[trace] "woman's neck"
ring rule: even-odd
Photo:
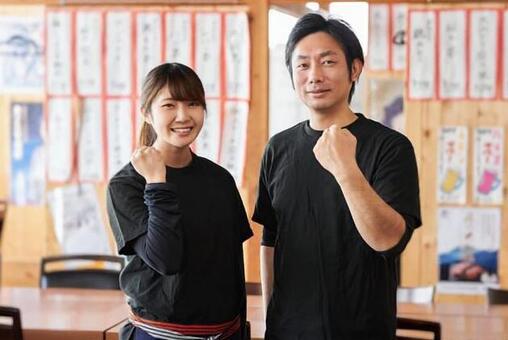
[[[166,165],[173,168],[181,168],[185,167],[191,163],[192,159],[192,154],[191,150],[189,146],[182,147],[182,148],[171,145],[157,141],[156,140],[153,146],[160,152]]]

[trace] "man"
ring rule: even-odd
[[[324,18],[318,14],[307,14],[299,20],[290,34],[286,48],[286,62],[297,94],[310,111],[310,119],[276,135],[269,141],[262,160],[258,198],[252,220],[264,225],[261,252],[261,271],[264,300],[266,308],[266,339],[310,340],[331,339],[394,339],[396,323],[396,260],[410,238],[414,228],[421,225],[416,161],[411,143],[402,135],[351,110],[349,104],[364,63],[363,53],[358,39],[345,22]]]

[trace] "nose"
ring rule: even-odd
[[[189,116],[187,112],[186,106],[184,102],[178,102],[177,105],[176,115],[175,120],[178,122],[186,122],[189,118]]]
[[[309,82],[312,84],[319,83],[323,81],[323,74],[320,63],[311,63],[310,67],[309,78]]]

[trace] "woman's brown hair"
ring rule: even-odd
[[[201,81],[195,72],[189,67],[179,63],[166,63],[153,68],[146,76],[142,86],[141,103],[141,112],[145,115],[151,114],[151,106],[153,101],[161,90],[167,87],[172,98],[179,101],[195,101],[201,105],[206,111],[206,105],[204,89]],[[152,146],[157,137],[154,128],[144,119],[140,132],[139,143],[143,146]]]

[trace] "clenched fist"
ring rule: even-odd
[[[146,146],[137,149],[131,156],[131,163],[135,169],[140,175],[144,177],[147,183],[159,183],[166,182],[166,171],[165,164],[161,155],[159,151],[153,147]]]
[[[347,129],[341,128],[334,124],[325,130],[317,142],[313,149],[314,154],[319,163],[336,178],[339,183],[350,174],[358,168],[355,157],[357,140],[355,136]]]

